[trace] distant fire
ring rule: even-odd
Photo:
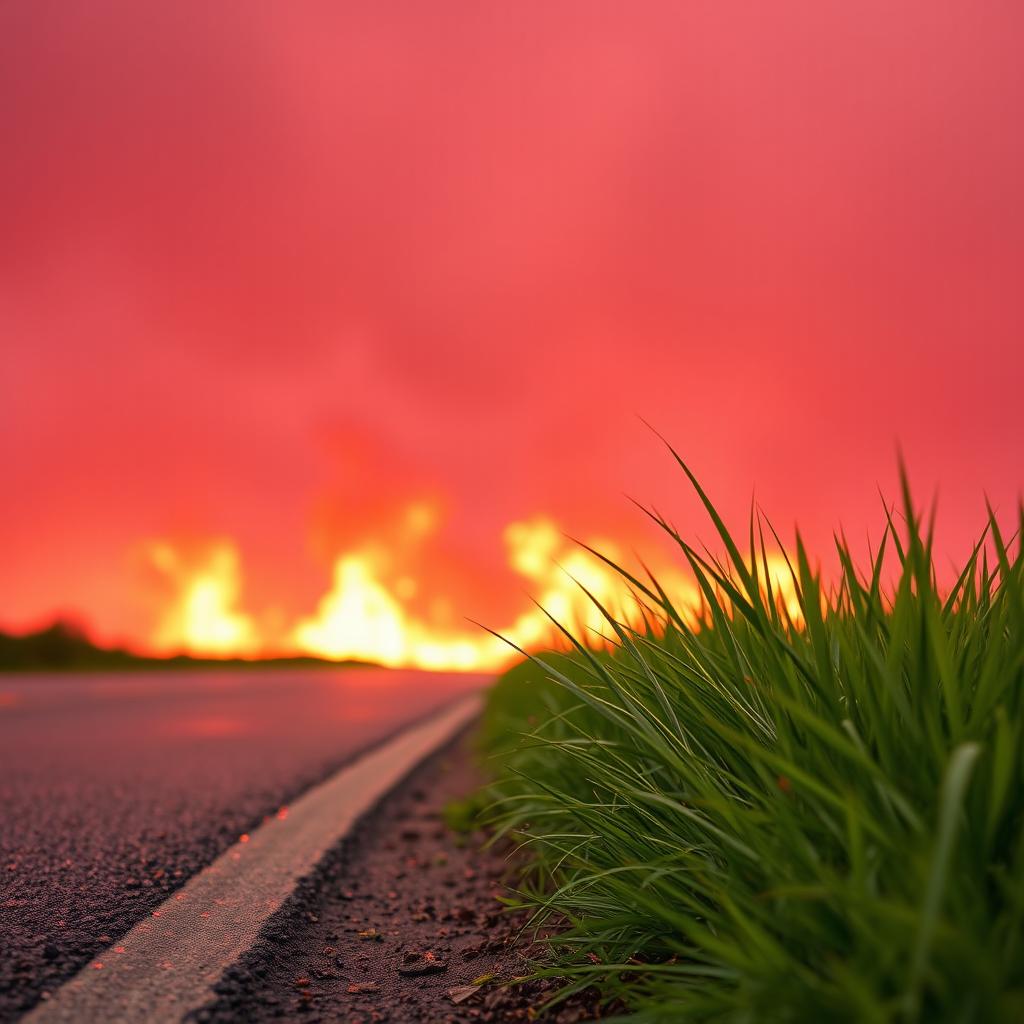
[[[177,598],[163,615],[152,640],[152,646],[159,652],[183,652],[219,656],[254,654],[261,644],[250,617],[236,609],[240,588],[239,558],[234,546],[226,542],[216,544],[198,564],[186,559],[170,544],[162,542],[151,546],[149,553],[153,566],[168,578],[178,592]]]
[[[241,567],[237,549],[227,540],[212,545],[200,558],[184,559],[168,541],[151,546],[151,561],[173,585],[176,595],[164,612],[151,641],[157,651],[219,656],[300,653],[336,660],[356,659],[397,667],[463,671],[500,669],[516,656],[511,644],[526,649],[541,647],[555,638],[552,618],[578,632],[606,634],[609,627],[595,601],[618,616],[635,619],[637,604],[622,576],[584,548],[564,536],[555,522],[543,517],[508,524],[503,535],[508,566],[526,581],[533,600],[511,622],[489,623],[500,638],[467,621],[464,625],[440,624],[413,607],[413,598],[425,591],[426,582],[411,576],[396,553],[425,543],[438,524],[430,506],[415,503],[406,510],[400,537],[390,546],[378,540],[340,553],[334,562],[332,585],[312,614],[300,619],[275,638],[262,635],[256,618],[240,609]],[[700,604],[696,585],[671,565],[655,569],[659,581],[679,607],[695,617]],[[783,560],[778,555],[768,560],[773,586],[795,615],[795,595]],[[590,545],[615,561],[623,556],[615,544],[597,539]]]

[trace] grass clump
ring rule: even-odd
[[[484,728],[498,774],[492,790],[497,826],[531,851],[520,897],[538,926],[558,926],[547,972],[569,980],[564,993],[594,983],[649,1022],[1024,1021],[1024,567],[1018,535],[1006,539],[991,512],[985,532],[953,586],[939,589],[933,560],[931,528],[917,518],[905,483],[901,525],[889,514],[882,541],[862,571],[842,538],[836,538],[841,575],[827,587],[797,538],[788,584],[797,604],[782,601],[768,570],[764,522],[754,515],[743,552],[692,475],[726,554],[719,560],[694,548],[659,517],[697,579],[704,605],[698,622],[675,605],[654,580],[622,574],[643,604],[639,627],[607,614],[607,639],[599,646],[566,630],[569,653],[524,663],[498,682]]]

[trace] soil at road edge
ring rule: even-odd
[[[534,1019],[552,990],[552,982],[506,983],[528,971],[526,940],[516,941],[522,921],[507,914],[498,900],[508,868],[504,853],[482,849],[483,835],[458,836],[444,826],[441,813],[447,803],[471,793],[481,780],[468,742],[464,737],[426,763],[364,819],[351,837],[334,850],[267,924],[258,941],[218,985],[219,1000],[193,1013],[191,1020],[205,1022],[262,1021],[280,1019],[351,1024],[527,1021]],[[597,1019],[599,1011],[595,995],[586,992],[541,1016],[558,1024]]]

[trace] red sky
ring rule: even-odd
[[[101,637],[145,642],[153,627],[152,583],[139,552],[157,537],[185,546],[228,537],[239,549],[245,607],[307,616],[328,586],[334,557],[382,530],[408,501],[427,496],[444,507],[444,525],[423,556],[424,583],[472,616],[501,618],[520,606],[524,582],[504,567],[502,528],[542,513],[574,533],[634,540],[646,530],[622,493],[655,503],[706,536],[693,499],[637,413],[672,438],[734,521],[743,522],[752,490],[782,528],[797,520],[820,551],[840,521],[856,536],[880,521],[879,484],[892,493],[898,441],[922,496],[939,488],[944,553],[962,556],[983,515],[983,491],[1010,513],[1023,485],[1024,239],[1024,16],[1018,2],[516,2],[247,3],[11,0],[0,7],[0,328],[4,351],[0,390],[0,625],[24,628],[61,609],[84,615]]]

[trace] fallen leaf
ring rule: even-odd
[[[454,1004],[460,1004],[466,1001],[479,991],[482,985],[467,985],[465,986],[459,986],[448,990],[448,995]]]

